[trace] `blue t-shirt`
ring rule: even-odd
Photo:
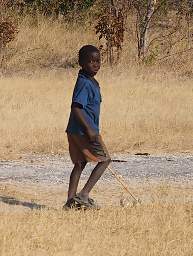
[[[73,93],[72,102],[73,103],[78,103],[82,105],[82,110],[89,125],[98,135],[99,133],[99,120],[101,99],[100,88],[98,82],[93,78],[92,78],[86,74],[81,70],[80,69],[78,76]],[[75,134],[84,135],[85,133],[84,129],[81,125],[76,119],[72,111],[71,111],[68,124],[67,127],[66,132],[70,134]]]

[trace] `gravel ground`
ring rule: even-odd
[[[128,181],[135,181],[140,183],[145,181],[168,181],[173,182],[188,183],[193,181],[193,155],[167,155],[157,156],[129,155],[117,154],[112,156],[114,158],[124,160],[128,162],[111,163],[112,167],[116,170]],[[11,182],[32,183],[46,185],[67,184],[72,166],[72,164],[68,156],[40,155],[24,155],[20,160],[0,161],[0,182]],[[109,182],[113,184],[115,180],[108,171],[102,176],[101,182]],[[82,175],[82,180],[85,180],[88,176],[93,167],[92,164],[89,163]]]
[[[10,212],[27,211],[33,209],[38,209],[44,205],[58,209],[60,209],[65,201],[69,178],[70,173],[73,166],[68,156],[46,155],[33,155],[24,155],[18,160],[0,161],[0,212]],[[139,197],[143,203],[148,203],[154,201],[171,202],[175,200],[175,202],[193,202],[192,186],[193,184],[193,155],[172,155],[152,156],[121,154],[115,154],[111,158],[127,161],[125,162],[112,162],[111,167],[119,172],[129,184],[129,188],[135,196]],[[105,206],[109,205],[120,206],[120,200],[126,200],[126,202],[132,202],[131,198],[127,193],[123,193],[123,189],[109,171],[106,171],[93,191],[93,196],[101,206]],[[159,182],[174,183],[175,187],[180,189],[177,195],[175,192],[167,194],[163,192],[159,196],[150,191]],[[94,166],[92,164],[88,164],[81,177],[81,187],[85,182]]]

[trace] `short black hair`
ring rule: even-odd
[[[85,62],[86,61],[87,61],[90,56],[90,54],[96,52],[100,53],[99,49],[96,47],[92,45],[84,45],[79,51],[79,56],[78,54],[79,60],[79,65],[82,66]]]

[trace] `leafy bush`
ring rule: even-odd
[[[73,0],[75,1],[67,0],[21,0],[23,1],[12,3],[11,7],[15,6],[17,10],[18,6],[20,10],[24,11],[31,12],[31,10],[35,10],[43,14],[43,15],[47,15],[60,14],[65,15],[72,11],[79,11],[87,9],[93,5],[95,1],[96,0]]]

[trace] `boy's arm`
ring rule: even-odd
[[[75,116],[75,117],[80,124],[84,127],[86,133],[89,138],[90,141],[92,142],[97,140],[97,135],[95,131],[90,127],[86,120],[83,112],[82,109],[83,108],[81,104],[77,103],[72,103],[72,111]]]

